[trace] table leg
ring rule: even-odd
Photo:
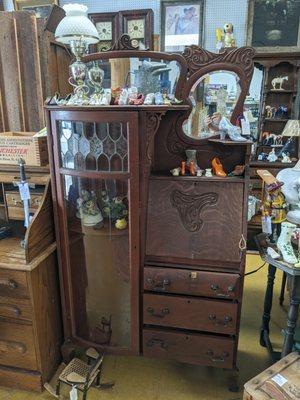
[[[271,313],[273,296],[273,290],[274,282],[276,271],[276,267],[269,265],[268,270],[268,276],[264,302],[264,307],[262,320],[262,324],[260,336],[260,342],[261,346],[266,347],[268,346],[264,337],[269,336],[269,325]]]
[[[281,288],[279,300],[279,304],[282,306],[284,302],[284,297],[286,286],[286,281],[287,277],[285,272],[283,272],[283,274]]]
[[[297,320],[298,314],[299,305],[299,301],[292,298],[290,302],[290,306],[289,308],[288,315],[287,326],[285,330],[285,338],[281,355],[282,358],[291,352],[292,352],[294,341],[294,337]]]

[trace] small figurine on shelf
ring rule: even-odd
[[[97,199],[96,194],[92,191],[85,190],[83,189],[80,196],[77,200],[77,217],[82,220],[83,225],[88,226],[96,226],[101,227],[103,224],[103,217],[101,212],[97,204]]]
[[[276,161],[278,158],[276,154],[275,155],[275,150],[274,147],[267,157],[267,160],[270,162],[276,162]]]
[[[170,171],[173,176],[179,176],[180,174],[181,168],[179,167],[177,168],[175,168],[171,170]]]
[[[216,28],[216,48],[219,52],[220,48],[221,50],[223,46],[223,33],[221,28]]]
[[[103,191],[102,194],[102,211],[105,217],[110,219],[111,221],[115,223],[115,227],[118,229],[125,229],[127,225],[126,217],[128,216],[128,211],[126,206],[124,202],[124,198],[120,197],[114,197],[113,199],[109,199],[107,192]]]
[[[212,169],[211,168],[207,168],[206,170],[205,168],[205,176],[208,177],[212,177],[213,176],[212,173]]]
[[[271,82],[271,84],[273,88],[273,90],[284,90],[283,85],[284,81],[288,81],[288,76],[281,76],[279,77],[275,77]]]
[[[284,119],[288,118],[288,107],[286,106],[281,105],[276,109],[275,114],[274,118],[275,117],[276,118]]]
[[[290,158],[288,153],[282,153],[282,158],[281,162],[284,163],[291,163],[292,161]]]
[[[227,48],[236,47],[236,42],[233,33],[233,27],[232,23],[226,23],[224,26],[224,47]]]

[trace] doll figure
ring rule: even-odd
[[[226,23],[224,26],[224,46],[225,48],[236,47],[236,44],[235,39],[233,33],[233,25],[230,23]]]

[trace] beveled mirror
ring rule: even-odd
[[[183,130],[185,134],[195,139],[204,139],[216,135],[216,133],[212,128],[210,123],[216,113],[220,114],[230,120],[234,109],[241,91],[237,74],[227,71],[215,71],[201,77],[193,86],[191,89],[189,97],[193,107],[192,111],[188,118],[183,125]]]

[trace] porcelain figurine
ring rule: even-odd
[[[267,160],[270,162],[275,162],[278,158],[276,154],[275,155],[275,150],[274,147],[267,157]]]
[[[291,163],[292,161],[289,156],[288,154],[284,153],[282,153],[282,158],[281,162],[284,163]]]
[[[80,197],[77,200],[77,217],[82,220],[83,225],[88,226],[94,226],[103,223],[103,217],[101,212],[97,204],[97,199],[95,194],[93,191],[83,190],[82,189]]]
[[[202,176],[204,171],[200,169],[196,171],[198,172],[195,174],[199,177],[201,177]]]
[[[211,168],[207,168],[206,170],[205,168],[205,176],[208,177],[212,177],[213,176],[212,173],[212,169]]]
[[[284,82],[287,81],[288,81],[288,76],[279,77],[275,77],[271,82],[274,91],[275,90],[284,90],[283,86],[282,88]]]
[[[236,44],[233,32],[233,25],[230,23],[226,23],[224,26],[224,47],[226,48],[235,47],[236,45]]]
[[[181,169],[180,167],[176,168],[175,168],[171,170],[170,171],[173,176],[179,176]]]
[[[126,218],[121,218],[123,219],[117,219],[115,223],[115,227],[120,230],[126,229],[127,225],[127,223]]]

